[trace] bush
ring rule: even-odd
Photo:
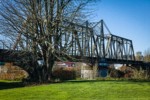
[[[71,80],[76,78],[76,74],[74,73],[76,73],[74,68],[72,67],[58,67],[53,69],[53,74],[54,78],[62,80]]]
[[[133,70],[133,74],[132,79],[138,79],[143,80],[144,79],[145,80],[150,79],[150,77],[148,73],[148,71],[144,70],[141,68],[139,70],[135,69]]]
[[[0,72],[0,80],[22,80],[22,79],[27,77],[28,76],[27,72],[26,72],[19,67],[17,66],[15,66],[11,63],[6,63],[5,65],[1,67]]]
[[[124,72],[123,72],[119,70],[113,69],[110,71],[110,77],[115,78],[120,78],[124,77]]]
[[[0,74],[0,80],[21,80],[26,77],[26,76],[23,71],[19,71],[15,72],[3,73]]]

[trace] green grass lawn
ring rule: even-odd
[[[73,81],[60,83],[43,85],[36,86],[32,86],[22,87],[24,86],[19,83],[15,82],[9,83],[11,82],[6,82],[0,81],[0,100],[150,100],[150,82],[144,82],[122,81],[113,81],[115,80],[109,81],[102,81],[98,80],[100,81]],[[8,84],[8,88],[7,86]]]

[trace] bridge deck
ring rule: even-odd
[[[18,61],[22,58],[19,58],[23,56],[16,56],[21,54],[19,53],[23,53],[21,51],[11,50],[0,49],[0,61],[7,62],[13,62]],[[142,65],[146,64],[145,62],[141,61],[129,60],[115,59],[105,58],[108,63],[111,64],[127,64],[138,65]],[[97,60],[101,58],[96,57],[90,57],[84,56],[86,57],[76,56],[70,56],[75,59],[70,59],[68,58],[67,60],[75,62],[82,62],[95,63],[99,61]]]
[[[109,64],[125,64],[144,65],[145,63],[146,62],[139,61],[135,61],[134,51],[133,47],[132,40],[127,39],[122,37],[111,34],[111,33],[106,25],[103,20],[101,20],[93,25],[90,25],[87,20],[84,24],[80,25],[73,23],[67,22],[69,21],[64,21],[64,27],[61,27],[61,32],[59,34],[60,39],[58,44],[54,43],[56,42],[52,42],[51,44],[54,48],[57,44],[58,47],[60,49],[56,51],[60,53],[59,56],[61,58],[61,53],[62,55],[65,51],[65,54],[75,59],[71,59],[66,57],[66,60],[73,61],[81,61],[85,62],[94,63],[98,62],[101,58],[105,58]],[[2,43],[3,45],[3,49],[0,49],[0,61],[11,62],[19,61],[22,58],[26,59],[27,58],[31,56],[31,54],[30,52],[26,52],[14,50],[10,50],[4,49],[4,43]],[[51,40],[55,40],[56,38],[56,36],[55,35],[51,37]],[[38,46],[36,47],[40,49]],[[27,47],[26,47],[27,49],[29,48]],[[64,55],[62,56],[63,58],[64,56]]]

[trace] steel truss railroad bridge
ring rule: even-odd
[[[62,27],[60,38],[61,36],[61,41],[59,41],[59,47],[61,51],[63,47],[64,48],[67,48],[64,52],[74,58],[79,59],[75,61],[87,61],[93,63],[96,61],[98,61],[101,59],[105,59],[111,64],[115,63],[122,64],[144,64],[144,62],[135,60],[134,52],[132,40],[127,39],[119,36],[117,36],[111,33],[103,20],[98,21],[100,22],[93,23],[89,23],[87,20],[86,22],[82,24],[72,23],[65,20],[63,24],[64,29],[64,31]],[[2,43],[0,51],[0,58],[2,58],[6,62],[9,55],[8,55],[5,53],[12,52],[12,50],[5,47],[4,44],[5,43],[0,42]]]

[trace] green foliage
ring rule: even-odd
[[[94,80],[92,81],[74,81],[61,83],[44,85],[38,86],[27,87],[17,88],[12,89],[0,90],[0,100],[150,100],[150,94],[149,96],[150,90],[150,82],[146,82],[142,81],[141,82],[127,81],[116,81],[114,80],[110,81],[106,81]]]

